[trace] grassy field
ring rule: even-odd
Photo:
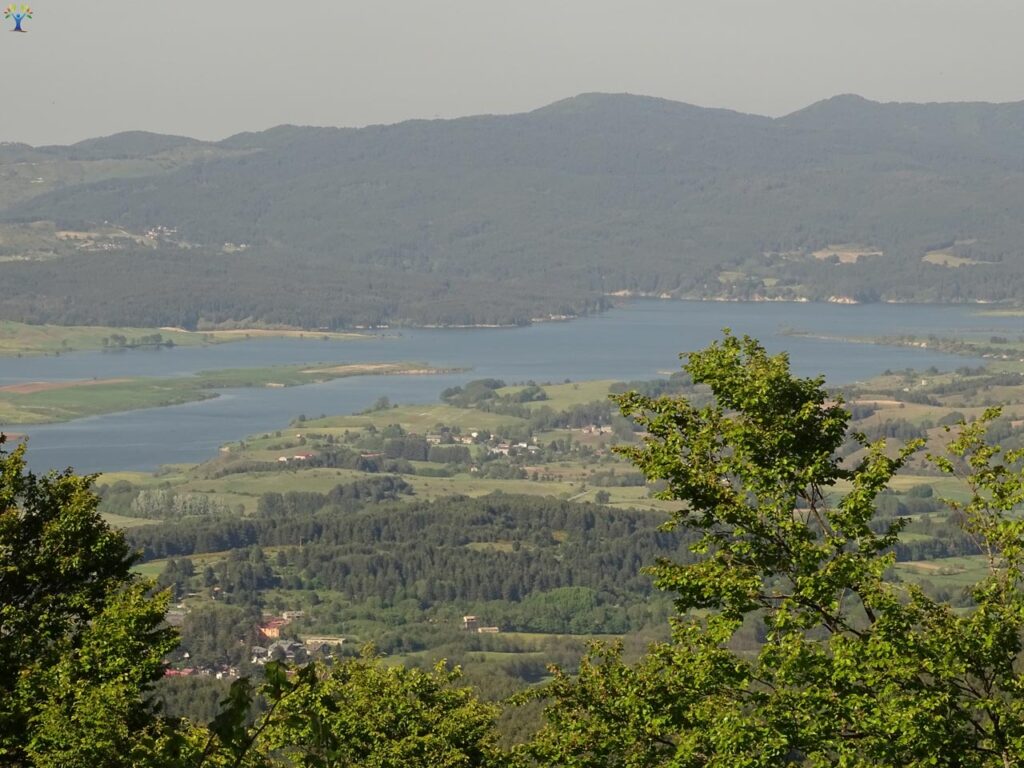
[[[85,326],[33,325],[0,320],[0,356],[21,356],[52,355],[75,351],[110,349],[110,337],[122,336],[129,340],[160,334],[163,341],[170,341],[176,346],[195,346],[243,341],[254,338],[298,338],[336,340],[356,340],[368,338],[366,334],[304,331],[291,329],[255,329],[188,331],[183,329]]]
[[[824,248],[812,253],[813,257],[819,260],[829,259],[833,256],[837,257],[840,263],[846,264],[855,263],[862,257],[879,257],[885,255],[881,250],[860,244],[854,243],[846,243],[842,244],[831,244]]]
[[[219,389],[250,387],[289,387],[360,375],[422,375],[436,372],[422,363],[352,363],[241,369],[203,372],[190,377],[106,379],[64,382],[36,382],[0,387],[0,424],[10,425],[64,421],[93,415],[192,402],[215,397]]]
[[[946,267],[953,268],[976,265],[990,262],[983,262],[973,259],[958,256],[948,251],[939,250],[929,252],[921,258],[924,262]]]
[[[330,431],[340,433],[346,430],[360,430],[372,425],[375,429],[381,429],[391,424],[400,424],[408,431],[423,434],[432,430],[439,424],[458,427],[464,432],[479,430],[491,432],[504,425],[525,425],[524,421],[516,417],[450,406],[443,404],[407,405],[356,415],[335,416],[307,421],[304,426],[305,430]]]
[[[927,580],[939,587],[958,590],[975,584],[989,574],[986,558],[982,555],[970,556],[952,557],[923,561],[913,561],[898,563],[895,568],[902,577],[912,581]]]
[[[607,399],[609,395],[609,389],[615,380],[595,380],[589,381],[547,385],[542,387],[549,399],[524,404],[529,408],[534,409],[546,406],[556,411],[563,411],[575,406]],[[510,395],[515,394],[525,388],[521,386],[512,386],[496,390],[499,395]]]
[[[103,517],[109,525],[119,528],[131,528],[155,524],[162,522],[159,520],[144,518],[129,517],[108,512],[104,512]]]
[[[101,484],[114,484],[122,480],[140,488],[153,488],[165,483],[173,483],[183,482],[194,465],[165,465],[159,475],[146,472],[130,471],[102,473],[97,482]]]
[[[159,576],[166,566],[168,559],[154,559],[145,563],[140,563],[133,566],[132,571],[148,578],[155,578]],[[217,552],[217,553],[192,554],[189,558],[197,568],[202,569],[208,565],[212,565],[228,558],[230,552]]]
[[[646,487],[612,487],[602,488],[586,485],[585,479],[588,469],[580,463],[565,462],[561,470],[580,479],[544,480],[481,478],[469,473],[462,473],[449,477],[402,475],[403,479],[414,489],[414,495],[404,499],[434,499],[460,495],[476,497],[497,493],[549,496],[578,501],[595,501],[595,495],[603,489],[609,493],[611,506],[668,510],[674,508],[672,503],[650,499]],[[309,491],[325,493],[338,485],[365,478],[367,474],[356,470],[312,468],[258,473],[239,473],[211,479],[196,477],[179,479],[171,484],[180,493],[201,493],[211,495],[214,500],[231,506],[242,505],[249,514],[254,513],[260,495],[269,492]]]

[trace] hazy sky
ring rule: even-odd
[[[163,0],[36,0],[28,34],[0,33],[0,67],[5,74],[0,112],[0,141],[65,142],[133,128],[213,138],[279,124],[362,125],[410,118],[524,111],[585,91],[630,92],[772,115],[785,114],[831,94],[853,92],[882,101],[1024,100],[1024,3],[1019,0],[480,0],[214,0],[182,2]]]

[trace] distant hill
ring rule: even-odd
[[[355,130],[283,126],[214,143],[130,132],[62,148],[0,145],[0,260],[0,317],[30,320],[188,325],[244,320],[324,327],[390,323],[523,323],[539,317],[587,312],[606,305],[610,294],[636,293],[694,297],[933,301],[1019,301],[1024,289],[1024,104],[880,104],[854,96],[838,96],[777,119],[627,95],[584,94],[526,114],[410,122]],[[53,232],[93,232],[37,246],[23,259],[26,225],[54,221]]]

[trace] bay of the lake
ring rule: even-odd
[[[442,389],[481,377],[501,378],[509,383],[531,380],[539,383],[604,378],[623,380],[649,379],[679,369],[678,353],[699,349],[720,336],[723,327],[759,338],[770,351],[788,350],[794,371],[802,375],[824,374],[831,385],[866,379],[887,369],[951,369],[980,361],[926,349],[890,347],[815,337],[871,337],[905,335],[951,337],[1020,336],[1024,331],[1024,317],[984,316],[976,306],[926,305],[701,302],[638,300],[594,317],[513,329],[423,329],[392,331],[360,340],[328,341],[312,333],[305,339],[261,339],[214,346],[116,352],[83,352],[32,358],[0,358],[0,385],[31,381],[51,381],[134,376],[183,376],[205,370],[317,363],[419,361],[438,367],[471,369],[463,373],[431,376],[373,376],[346,378],[304,387],[232,389],[213,399],[185,405],[117,413],[58,424],[6,428],[30,436],[30,465],[36,471],[73,466],[79,472],[154,470],[163,464],[201,461],[214,455],[222,444],[253,434],[280,429],[301,413],[309,417],[360,411],[384,396],[397,403],[436,402]]]

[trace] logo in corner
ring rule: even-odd
[[[25,4],[11,4],[4,9],[3,14],[4,19],[9,19],[14,21],[15,27],[10,31],[17,32],[28,32],[22,26],[22,22],[27,19],[32,19],[32,11],[29,5]]]

